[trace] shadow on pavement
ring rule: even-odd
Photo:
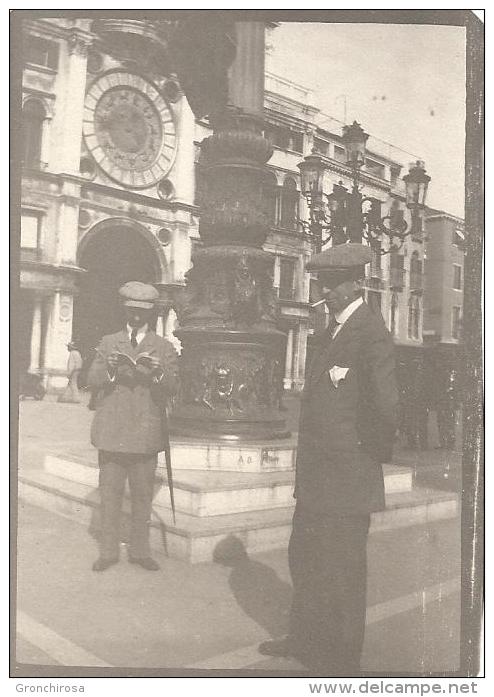
[[[273,637],[286,634],[292,595],[291,585],[281,580],[273,569],[268,565],[250,559],[241,540],[233,535],[229,535],[216,546],[213,555],[214,562],[230,568],[229,586],[236,601],[245,614],[266,630]]]

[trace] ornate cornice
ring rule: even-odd
[[[463,228],[465,223],[464,219],[445,212],[436,211],[428,213],[426,209],[424,217],[425,220],[441,219],[445,219],[450,220],[458,225],[458,226]]]
[[[77,280],[80,275],[86,273],[86,270],[74,265],[68,264],[63,264],[57,265],[52,263],[40,261],[21,259],[20,264],[20,282],[21,288],[28,288],[41,291],[50,291],[54,292],[58,290],[73,293],[77,291]]]
[[[46,19],[34,19],[29,21],[24,21],[23,25],[25,32],[34,33],[45,39],[47,35],[53,38],[61,39],[66,37],[67,28],[53,23]]]
[[[98,192],[117,199],[137,203],[151,207],[174,212],[178,210],[183,210],[191,213],[197,215],[200,209],[197,205],[178,201],[179,200],[168,201],[127,190],[123,190],[111,187],[106,185],[88,181],[82,177],[66,176],[82,184],[85,190]]]
[[[36,88],[24,85],[23,86],[22,91],[29,95],[45,98],[55,102],[56,99],[56,93],[49,92]],[[27,63],[27,67],[31,67],[31,65]],[[33,69],[37,69],[37,66],[33,66]]]
[[[272,109],[265,106],[264,110],[265,122],[275,126],[279,125],[288,127],[292,127],[297,130],[305,133],[311,125],[310,121],[306,119]]]

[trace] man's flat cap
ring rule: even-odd
[[[343,272],[347,271],[351,272],[357,268],[361,268],[371,261],[372,255],[370,247],[359,243],[347,243],[334,246],[312,256],[306,266],[307,271],[322,272]]]
[[[119,294],[125,306],[146,309],[152,309],[159,297],[159,293],[153,286],[137,281],[129,281],[122,286],[119,290]]]

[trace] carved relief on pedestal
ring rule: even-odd
[[[271,255],[260,250],[249,250],[231,246],[220,246],[199,250],[195,255],[193,268],[187,273],[187,286],[178,310],[181,327],[204,326],[231,329],[240,329],[255,328],[269,330],[273,328],[277,318],[277,302],[272,280],[273,259]]]
[[[271,350],[258,345],[256,350],[241,346],[226,348],[219,350],[216,344],[204,344],[189,351],[186,371],[182,375],[182,390],[180,402],[186,407],[193,406],[198,417],[202,413],[207,416],[247,418],[251,416],[259,419],[259,410],[270,410],[278,407],[282,389],[282,375],[280,363]]]

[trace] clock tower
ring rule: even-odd
[[[185,282],[184,276],[190,265],[192,241],[198,237],[198,220],[194,197],[195,119],[171,66],[167,36],[167,23],[122,19],[95,20],[92,24],[93,42],[89,49],[83,102],[80,174],[83,181],[80,201],[77,264],[87,272],[79,283],[79,293],[75,300],[73,333],[89,356],[100,335],[120,321],[114,299],[117,286],[128,280],[139,280],[153,284],[160,290],[161,300],[157,331],[178,344],[173,334],[176,317],[172,308],[172,300]]]

